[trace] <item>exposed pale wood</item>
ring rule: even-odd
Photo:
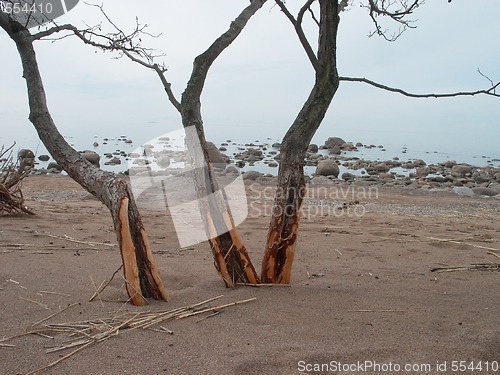
[[[141,287],[139,279],[139,274],[133,241],[130,232],[128,217],[128,203],[129,201],[127,197],[123,197],[121,200],[118,211],[118,228],[120,247],[124,273],[124,277],[126,281],[126,289],[131,300],[134,305],[142,306],[146,304],[146,302],[140,293]]]

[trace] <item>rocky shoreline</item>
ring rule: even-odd
[[[500,198],[500,167],[491,163],[483,168],[450,160],[440,163],[428,164],[422,159],[400,160],[399,156],[386,160],[371,160],[357,157],[356,153],[363,149],[379,149],[382,153],[386,149],[381,145],[365,145],[361,143],[346,142],[339,137],[330,137],[321,145],[311,144],[308,148],[305,161],[306,177],[311,184],[324,184],[353,183],[357,185],[378,185],[428,190],[437,189],[446,189],[465,196],[481,195]],[[168,137],[160,137],[152,142],[129,152],[118,149],[112,152],[81,151],[82,155],[94,164],[119,173],[134,175],[184,175],[184,163],[187,154],[182,148],[174,147],[175,140]],[[209,154],[218,175],[236,175],[242,172],[244,180],[259,181],[268,181],[274,179],[279,167],[280,143],[259,142],[240,144],[227,140],[218,146],[209,141]],[[46,155],[40,155],[32,170],[32,174],[61,174],[61,168]],[[119,144],[131,146],[132,141],[124,135],[111,140]],[[21,150],[18,158],[35,157],[30,150]],[[99,143],[94,142],[94,151],[100,147]],[[102,144],[104,145],[111,139],[104,138]],[[491,162],[500,162],[494,158]]]

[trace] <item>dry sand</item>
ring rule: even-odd
[[[93,285],[109,279],[121,262],[116,242],[108,210],[66,176],[32,176],[24,181],[24,191],[28,205],[37,211],[36,217],[14,216],[0,218],[0,339],[21,334],[49,323],[78,322],[106,317],[123,312],[162,311],[202,301],[223,294],[222,298],[210,306],[256,297],[256,301],[228,308],[217,315],[201,321],[196,317],[164,323],[174,334],[137,329],[89,346],[43,373],[53,374],[295,374],[321,364],[333,374],[375,373],[388,374],[395,371],[335,371],[335,361],[345,364],[369,361],[387,366],[430,364],[432,372],[416,371],[407,373],[451,374],[452,361],[474,361],[483,365],[483,370],[468,373],[493,374],[492,361],[500,361],[500,272],[479,270],[431,272],[434,267],[500,263],[500,259],[491,253],[500,254],[500,201],[496,199],[459,197],[450,193],[380,188],[377,196],[363,197],[340,215],[315,216],[303,221],[293,272],[292,287],[242,288],[227,291],[215,271],[208,245],[204,243],[185,249],[180,249],[171,225],[163,213],[142,210],[143,218],[165,283],[170,293],[170,303],[152,301],[150,306],[138,308],[126,303],[123,280],[118,274],[97,300],[88,302],[95,290]],[[51,332],[53,339],[30,334],[0,343],[0,374],[21,374],[43,367],[69,353],[74,349],[47,354],[45,349],[67,338]],[[269,217],[252,217],[241,225],[240,232],[258,269]],[[73,303],[77,304],[33,328],[34,323]],[[259,191],[255,185],[251,188],[255,205],[265,205],[270,202],[256,200]],[[446,361],[447,371],[438,372],[435,365]],[[363,215],[354,215],[354,209],[362,209]]]

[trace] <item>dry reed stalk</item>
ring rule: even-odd
[[[496,263],[490,263],[486,264],[472,264],[468,266],[458,266],[442,267],[438,267],[431,269],[431,272],[439,272],[437,273],[446,272],[465,271],[469,270],[492,271],[499,271],[500,273],[500,264]]]
[[[213,313],[199,320],[199,322],[219,314],[226,308],[254,301],[256,298],[242,300],[207,308],[202,307],[224,296],[221,295],[201,302],[161,312],[152,312],[148,311],[133,313],[124,313],[106,318],[78,322],[56,323],[44,325],[43,329],[35,330],[0,340],[0,348],[10,348],[14,345],[3,343],[16,338],[33,334],[40,334],[44,337],[54,339],[52,336],[46,334],[50,332],[65,333],[68,338],[60,344],[46,349],[46,353],[53,353],[68,349],[75,348],[72,352],[45,366],[32,371],[27,374],[36,374],[53,367],[94,343],[102,342],[111,338],[141,328],[172,335],[174,332],[163,326],[156,328],[151,327],[162,322],[177,320],[212,312]],[[35,323],[37,325],[77,304],[73,304],[60,311],[49,316]]]
[[[25,300],[38,305],[44,308],[44,309],[48,309],[50,308],[46,305],[40,302],[27,298],[23,297],[19,297],[20,299]]]
[[[263,287],[291,287],[291,285],[289,284],[281,284],[265,283],[261,283],[257,284],[253,283],[243,283],[239,282],[235,284],[238,286],[239,286],[258,287],[256,288]]]
[[[102,304],[102,301],[100,295],[105,288],[110,284],[117,273],[122,269],[123,265],[121,265],[112,275],[109,281],[104,284],[105,280],[101,284],[101,286],[100,286],[89,300],[89,302],[92,302],[98,295]]]
[[[74,306],[80,304],[78,303],[74,303],[69,305],[55,313],[52,314],[47,317],[36,322],[31,325],[34,326],[46,321],[59,314]]]

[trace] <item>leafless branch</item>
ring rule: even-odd
[[[300,42],[304,49],[313,67],[317,72],[318,68],[318,61],[317,57],[308,40],[303,30],[302,25],[303,18],[304,14],[310,7],[315,0],[307,0],[303,7],[300,10],[296,20],[286,6],[283,0],[275,0],[276,4],[278,5],[285,15],[293,25]],[[313,19],[319,24],[317,20],[314,17]]]
[[[494,82],[487,76],[481,72],[481,71],[478,67],[477,71],[480,75],[489,81],[492,87],[494,86]]]
[[[412,0],[409,4],[408,0],[369,0],[367,5],[362,5],[360,6],[369,10],[369,14],[375,26],[375,30],[368,35],[370,36],[377,35],[381,36],[388,41],[394,42],[407,28],[416,28],[413,24],[415,20],[408,20],[407,16],[411,15],[417,8],[423,4],[425,0]],[[378,17],[386,17],[399,24],[399,28],[398,31],[389,35],[388,30],[382,28],[378,19]]]
[[[176,109],[180,111],[180,103],[176,98],[165,75],[167,68],[162,64],[156,63],[156,59],[163,56],[154,54],[154,49],[142,47],[142,37],[148,37],[157,38],[162,34],[156,35],[147,32],[148,24],[141,25],[136,17],[135,22],[135,26],[131,32],[125,32],[115,24],[105,11],[102,5],[90,4],[86,4],[98,8],[108,24],[112,27],[113,31],[108,33],[102,32],[102,25],[88,26],[84,29],[79,29],[72,25],[59,25],[32,35],[32,40],[60,40],[72,35],[76,36],[85,43],[101,50],[120,53],[117,58],[124,56],[132,61],[156,72],[160,78],[169,99]],[[68,31],[72,34],[67,34],[55,37],[52,36],[64,31]]]
[[[401,94],[408,97],[417,98],[445,98],[463,96],[473,96],[482,94],[496,97],[500,97],[500,94],[496,93],[496,89],[500,86],[500,82],[494,84],[488,89],[479,90],[475,91],[463,92],[448,93],[440,94],[431,93],[425,94],[417,94],[408,92],[399,88],[395,88],[384,85],[365,78],[351,77],[339,77],[339,81],[356,82],[365,83],[380,89]]]

